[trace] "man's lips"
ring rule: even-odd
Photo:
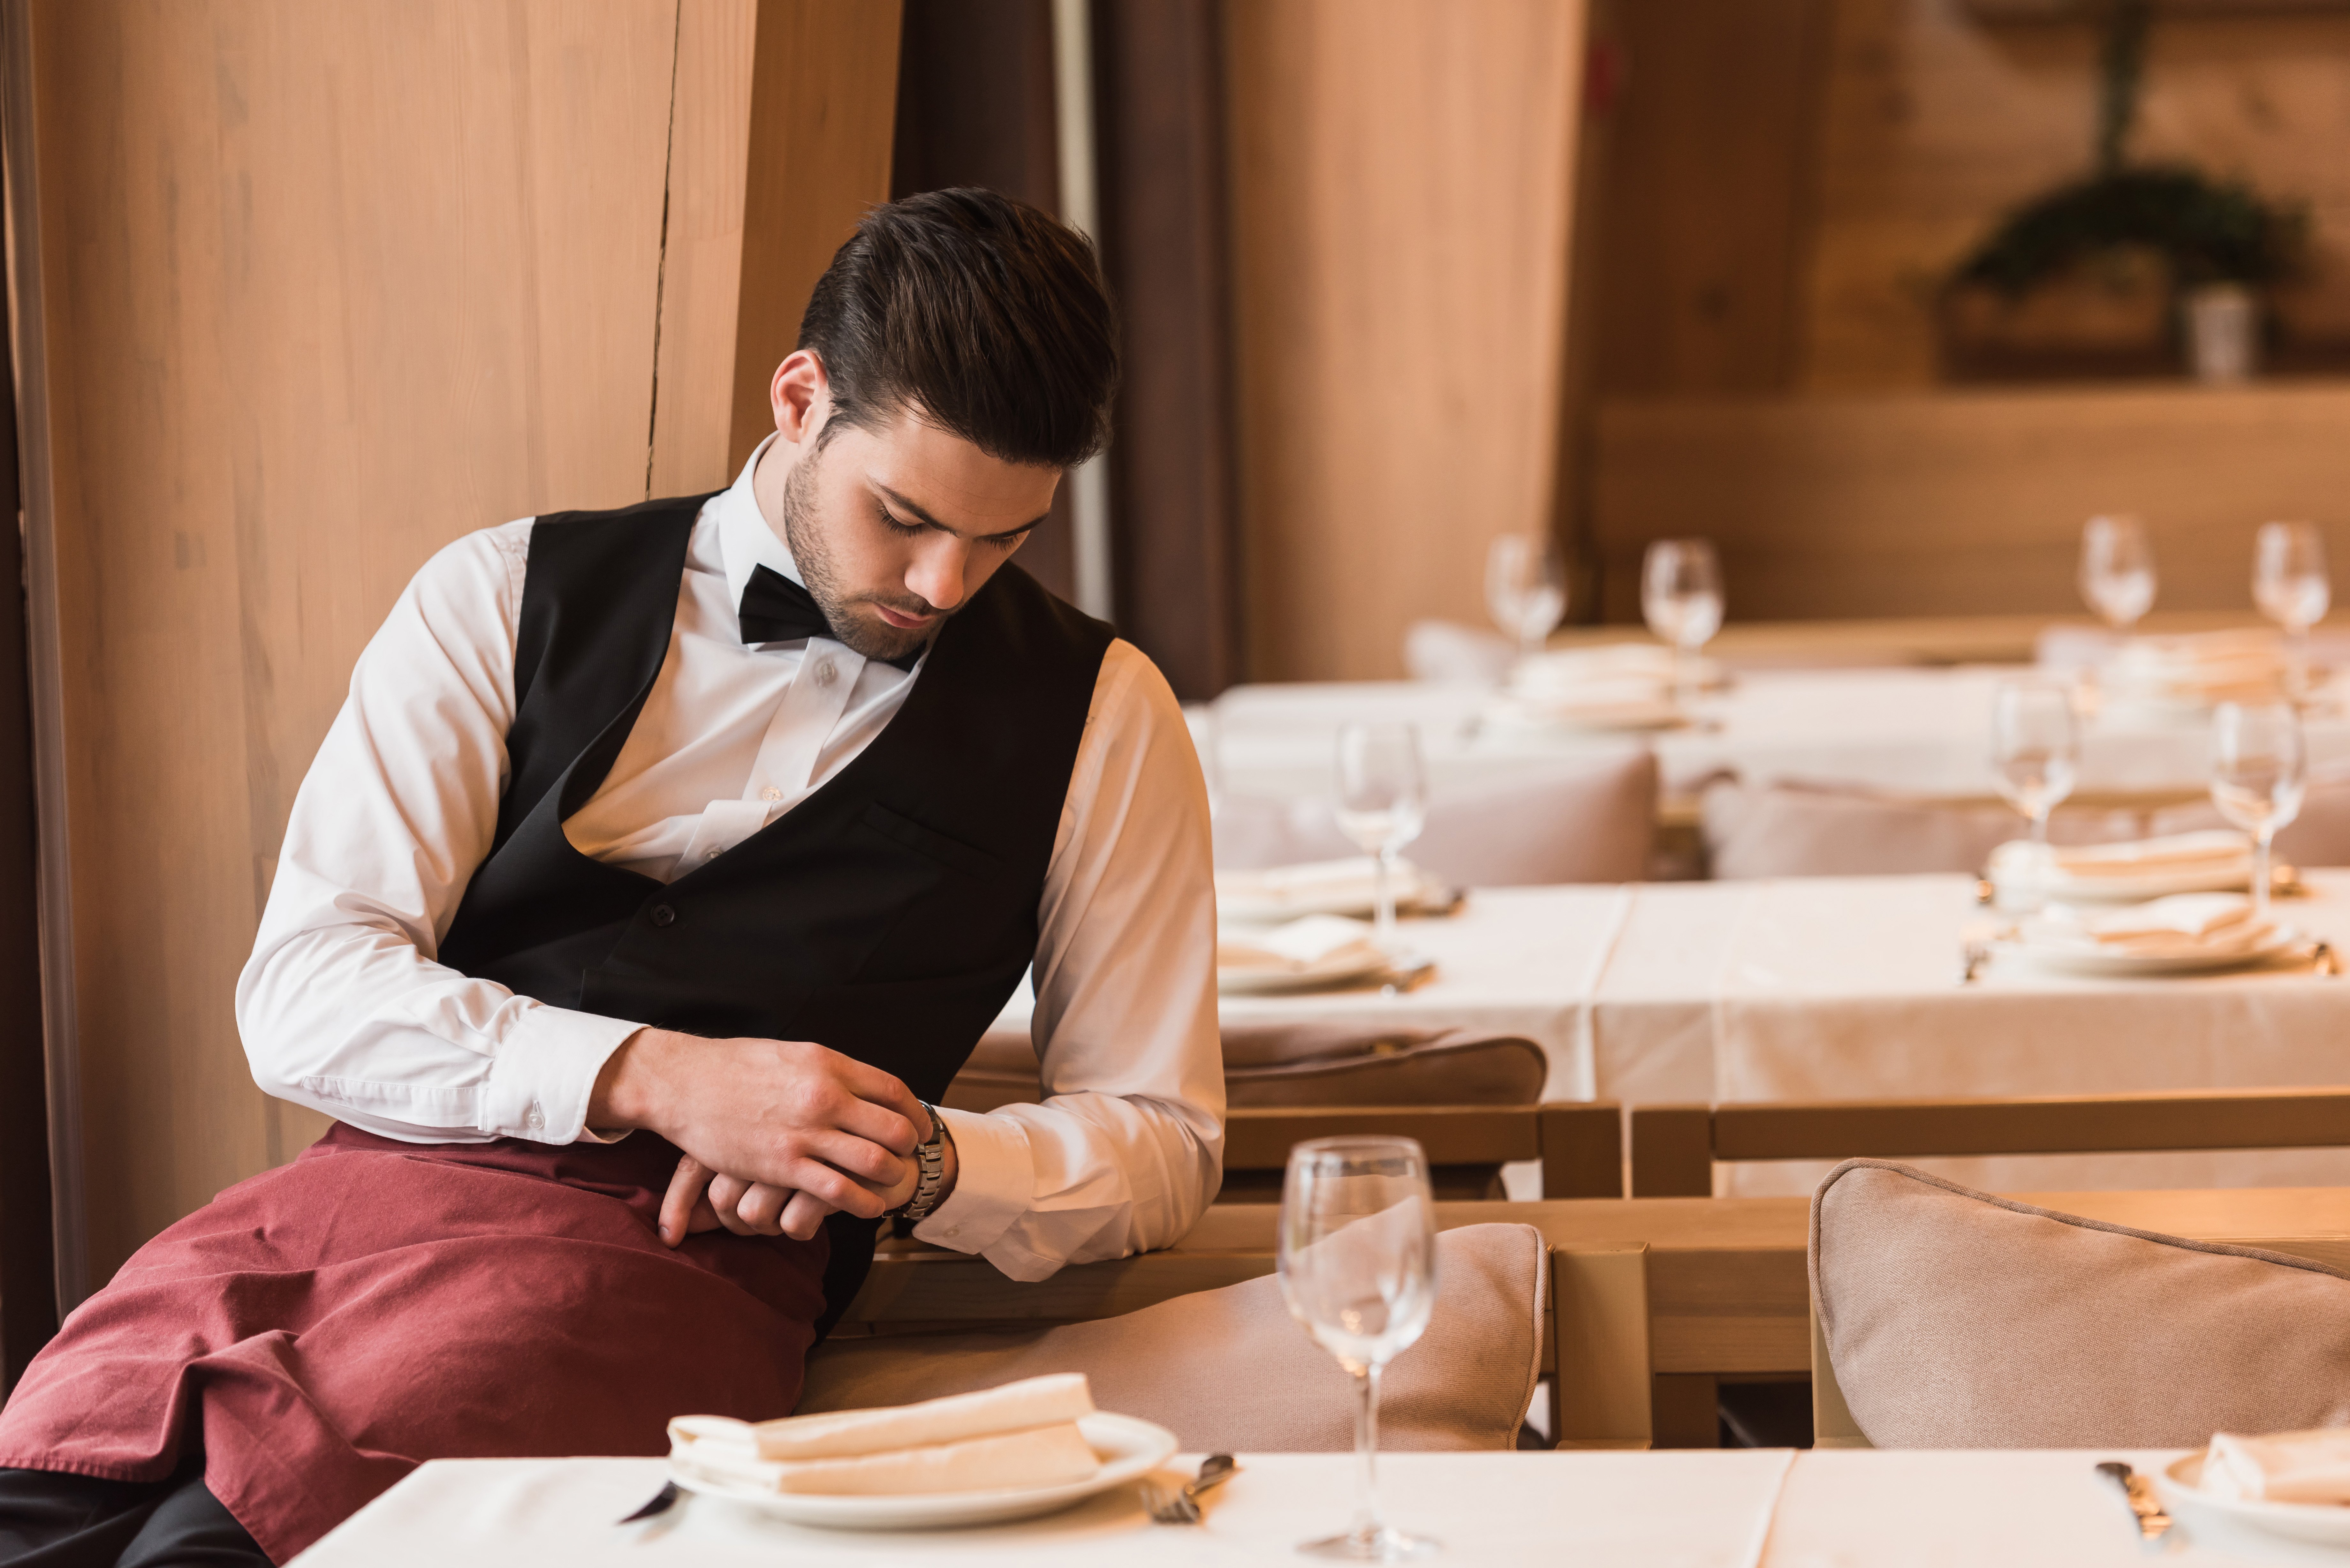
[[[888,625],[902,629],[913,629],[927,627],[936,618],[935,613],[922,616],[910,616],[877,603],[874,607]]]

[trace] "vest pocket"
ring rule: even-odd
[[[867,804],[859,817],[859,825],[956,871],[983,880],[992,880],[1003,873],[1003,863],[996,857],[919,824],[876,801]]]

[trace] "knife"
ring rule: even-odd
[[[2152,1485],[2147,1479],[2137,1474],[2128,1464],[2118,1461],[2104,1461],[2095,1466],[2097,1472],[2112,1480],[2123,1492],[2144,1542],[2150,1545],[2158,1542],[2175,1522],[2163,1508]]]

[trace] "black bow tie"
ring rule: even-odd
[[[746,645],[822,637],[840,641],[808,589],[763,565],[754,566],[741,600],[738,615],[741,637]],[[927,649],[920,645],[906,654],[885,661],[901,670],[910,670]]]

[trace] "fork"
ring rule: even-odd
[[[1238,1469],[1232,1454],[1221,1453],[1209,1456],[1201,1464],[1195,1479],[1175,1490],[1154,1480],[1145,1480],[1142,1491],[1145,1505],[1154,1522],[1164,1524],[1194,1524],[1201,1521],[1201,1514],[1196,1501],[1201,1494],[1228,1480]]]

